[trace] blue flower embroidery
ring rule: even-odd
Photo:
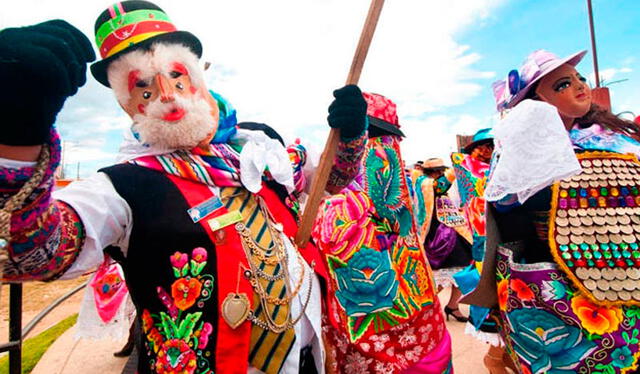
[[[622,369],[630,367],[634,362],[634,358],[632,353],[630,349],[626,346],[622,346],[613,351],[611,355],[612,359],[612,365]]]
[[[520,358],[530,364],[532,373],[565,374],[570,374],[575,372],[574,368],[595,348],[596,344],[586,339],[580,329],[567,325],[554,315],[539,309],[526,308],[514,310],[507,315],[510,325],[513,331],[510,336],[513,342],[514,349]]]
[[[362,248],[348,261],[345,267],[335,269],[338,288],[335,295],[348,316],[355,316],[364,315],[392,308],[394,300],[398,291],[398,282],[392,269],[388,250],[380,252],[369,248]]]

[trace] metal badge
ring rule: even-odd
[[[579,236],[584,234],[584,231],[582,227],[578,226],[572,226],[574,227],[570,227],[570,230],[573,235],[577,235]],[[581,243],[576,243],[579,244]]]
[[[626,301],[632,300],[631,299],[632,295],[630,292],[626,291],[623,290],[623,291],[618,292],[618,296],[621,300]]]
[[[577,245],[585,243],[584,242],[584,237],[583,239],[582,235],[571,235],[570,238],[572,243],[579,244]]]
[[[583,284],[588,290],[593,291],[597,289],[597,286],[596,281],[592,280],[593,279],[588,279],[583,281]]]
[[[629,268],[625,270],[628,277],[634,280],[636,280],[640,279],[640,269],[634,268]]]
[[[625,236],[632,234],[633,234],[634,231],[632,226],[626,225],[622,225],[624,226],[619,226],[620,230],[623,234],[627,234]],[[623,240],[625,240],[625,237],[623,237]],[[634,239],[636,238],[634,237],[633,237]]]
[[[212,231],[215,231],[223,228],[235,223],[242,221],[243,218],[241,213],[236,210],[229,212],[215,218],[208,220],[207,222]]]
[[[592,218],[588,216],[584,216],[586,217],[580,217],[580,221],[582,225],[587,226],[592,226],[594,223]]]
[[[619,234],[610,234],[609,237],[612,243],[618,244],[622,243],[623,239],[621,235]]]
[[[589,270],[585,268],[577,268],[575,272],[576,276],[580,279],[585,280],[590,278]],[[586,286],[586,283],[585,284]]]
[[[613,301],[617,301],[617,294],[615,291],[609,290],[610,291],[606,291],[605,294],[606,299],[613,302]]]
[[[627,279],[622,282],[622,285],[625,290],[632,291],[640,288],[640,282],[632,280],[633,279]]]
[[[609,236],[606,234],[597,234],[596,237],[597,242],[602,244],[606,244],[609,243]]]
[[[618,292],[622,290],[623,288],[623,282],[619,280],[615,280],[611,282],[610,283],[610,288],[615,291]]]
[[[610,288],[610,282],[604,279],[601,279],[596,282],[597,284],[598,289],[602,290],[603,291],[608,291]]]
[[[193,222],[196,223],[203,219],[210,214],[222,207],[223,205],[221,201],[218,196],[214,196],[187,210],[188,213]]]
[[[556,218],[555,223],[557,226],[564,227],[568,226],[569,222],[570,221],[566,218]]]
[[[612,269],[611,269],[606,268],[601,270],[602,278],[606,279],[607,280],[611,280],[615,279],[615,276]]]
[[[608,230],[610,234],[619,234],[620,232],[620,227],[616,225],[615,224],[614,226],[615,222],[607,222],[611,224],[607,226]]]
[[[594,223],[599,226],[602,226],[606,224],[606,220],[605,217],[599,216],[594,216],[592,220],[593,222]]]
[[[631,218],[627,215],[622,215],[617,218],[619,224],[624,225],[629,225],[631,222]]]
[[[605,299],[605,294],[604,292],[597,289],[595,290],[593,290],[592,295],[598,300],[600,300],[604,301]]]

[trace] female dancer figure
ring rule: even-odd
[[[631,373],[637,370],[640,344],[640,167],[637,157],[640,153],[640,128],[634,123],[620,119],[592,103],[590,87],[575,68],[586,52],[580,52],[562,59],[546,51],[536,51],[529,56],[520,70],[510,72],[507,80],[494,84],[499,111],[511,110],[494,129],[496,146],[485,197],[492,204],[487,214],[487,242],[485,259],[479,286],[465,301],[478,305],[486,296],[485,306],[497,306],[499,310],[499,331],[521,373]]]

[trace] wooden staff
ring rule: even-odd
[[[305,247],[308,243],[311,232],[312,226],[316,217],[319,205],[326,186],[327,182],[334,160],[340,135],[339,129],[331,129],[317,168],[299,227],[295,241],[299,248]],[[349,73],[346,81],[346,85],[358,83],[360,76],[384,2],[384,0],[372,0],[364,26],[361,33],[359,42],[354,55]]]

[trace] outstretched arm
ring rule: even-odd
[[[67,204],[52,200],[51,193],[54,182],[54,173],[60,161],[60,147],[59,140],[52,126],[67,97],[75,94],[86,81],[86,64],[95,58],[90,42],[79,30],[62,20],[54,20],[27,27],[6,29],[0,32],[0,79],[9,89],[0,92],[0,109],[5,113],[0,139],[0,209],[0,266],[3,280],[15,281],[28,279],[51,280],[65,272],[77,258],[84,239],[84,231],[76,212]]]

